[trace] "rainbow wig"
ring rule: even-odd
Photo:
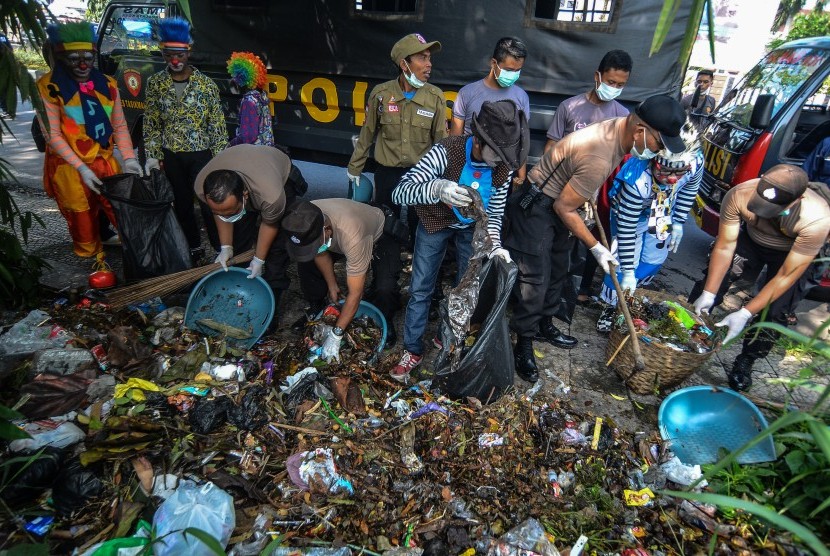
[[[265,86],[267,79],[267,71],[264,64],[260,58],[254,54],[249,52],[233,52],[227,63],[227,68],[233,82],[242,87],[246,87],[250,89],[261,89]]]
[[[174,49],[189,50],[192,43],[192,39],[190,33],[190,25],[187,20],[180,18],[165,18],[159,20],[157,30],[160,44],[163,49]]]
[[[51,44],[56,52],[84,50],[94,50],[95,37],[92,25],[88,22],[76,22],[52,24],[47,27],[47,33]]]

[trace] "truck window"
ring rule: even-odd
[[[781,49],[771,52],[748,73],[726,96],[717,113],[717,118],[743,127],[748,128],[755,101],[760,94],[770,94],[776,97],[772,113],[773,118],[789,100],[827,59],[830,52],[822,49],[803,47]]]
[[[166,14],[163,6],[158,6],[119,6],[113,9],[110,18],[104,22],[99,49],[102,58],[108,58],[114,54],[126,51],[150,51],[158,49],[157,40],[153,35],[153,28],[152,23]]]
[[[828,105],[830,105],[830,77],[827,77],[815,92],[805,102],[802,106],[792,136],[792,147],[787,156],[799,160],[806,158],[823,138],[830,136],[830,113],[828,113]]]
[[[541,27],[564,30],[581,30],[611,32],[615,31],[617,16],[616,11],[618,0],[528,0],[525,14],[530,14],[529,23],[537,27]]]
[[[353,16],[368,19],[422,21],[423,15],[423,0],[353,0],[351,4],[351,12]]]

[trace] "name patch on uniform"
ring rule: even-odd
[[[417,111],[417,115],[423,116],[431,118],[434,117],[434,112],[429,111],[424,109],[418,109]]]
[[[390,112],[399,112],[399,106],[396,104],[388,104],[387,107],[387,111]]]

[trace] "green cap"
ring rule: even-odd
[[[393,63],[398,64],[403,59],[414,54],[429,50],[433,53],[437,52],[441,50],[441,44],[437,41],[427,42],[421,34],[417,33],[408,35],[396,42],[391,51],[391,56]]]

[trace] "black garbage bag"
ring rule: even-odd
[[[37,450],[22,452],[11,458],[7,459],[2,469],[2,484],[8,484],[1,494],[8,505],[13,506],[26,502],[32,502],[45,490],[52,486],[61,466],[63,459],[63,451],[53,448],[46,448],[41,452]]]
[[[265,409],[265,399],[267,392],[265,388],[258,385],[254,385],[247,389],[239,404],[231,406],[227,411],[227,421],[240,429],[249,431],[258,429],[268,422],[268,415]]]
[[[123,248],[124,277],[129,281],[159,276],[189,269],[191,265],[189,245],[173,211],[173,193],[172,188],[164,173],[158,170],[152,170],[150,177],[143,177],[133,174],[121,174],[103,178],[102,194],[107,198],[113,207]]]
[[[85,505],[88,501],[100,495],[104,489],[103,483],[94,469],[82,466],[78,458],[73,458],[62,467],[53,484],[52,498],[56,513],[60,516],[68,516]]]
[[[226,422],[229,409],[233,406],[233,402],[227,396],[213,399],[199,398],[189,413],[189,422],[192,430],[199,434],[208,434]]]
[[[441,321],[440,336],[444,346],[435,363],[435,385],[450,397],[456,399],[474,396],[484,402],[494,402],[513,383],[515,367],[507,320],[505,314],[510,295],[518,270],[515,263],[507,263],[499,257],[487,259],[485,253],[489,253],[486,234],[486,220],[482,219],[477,224],[473,242],[474,254],[467,271],[458,286],[440,304]]]

